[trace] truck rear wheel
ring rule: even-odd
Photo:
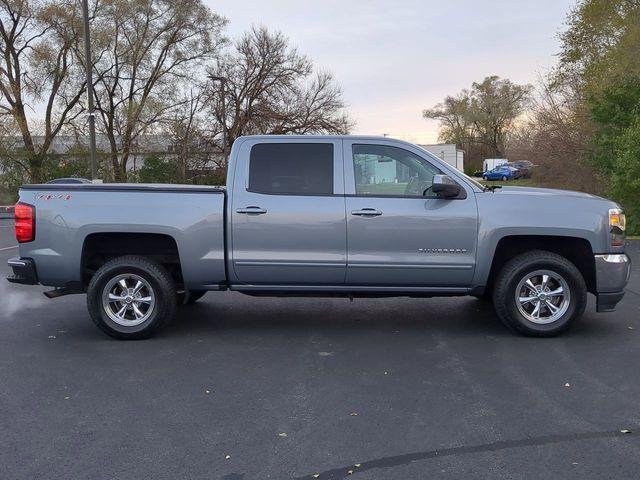
[[[173,317],[176,303],[175,285],[167,270],[161,265],[147,258],[139,256],[122,256],[109,261],[99,268],[90,281],[87,292],[87,305],[91,318],[98,327],[110,336],[120,339],[138,339],[147,338],[164,325]]]
[[[559,335],[568,329],[583,314],[587,300],[587,290],[583,276],[574,264],[562,256],[547,251],[535,250],[516,256],[506,264],[499,273],[494,286],[493,301],[496,312],[505,325],[517,332],[528,336],[547,337]]]

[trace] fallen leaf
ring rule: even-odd
[[[230,455],[226,455],[225,458],[226,460],[227,458],[227,460],[231,458],[231,456]]]
[[[564,386],[567,387],[571,387],[570,383],[565,383]]]
[[[358,416],[358,413],[356,412],[352,412],[351,411],[350,416]]]
[[[312,477],[315,478],[319,478],[320,476],[320,474],[313,474]]]
[[[347,475],[351,475],[353,474],[353,470],[348,470],[347,473]]]
[[[388,375],[388,372],[386,371],[385,370],[384,375]]]
[[[277,434],[279,435],[277,436],[282,437],[287,437],[287,433],[283,432],[281,432]]]
[[[210,390],[205,390],[205,392],[206,394],[210,394]]]
[[[359,463],[354,465],[357,469],[358,468],[362,465]]]
[[[57,337],[55,335],[51,335],[47,337],[50,339],[54,339]]]
[[[631,326],[626,327],[630,330],[634,330],[635,328],[634,327],[630,325]]]
[[[66,400],[70,399],[70,396],[65,396],[64,399]]]
[[[621,431],[620,429],[620,433],[624,434],[628,434],[633,433],[630,430],[626,429],[622,429]]]

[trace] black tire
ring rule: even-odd
[[[171,320],[175,312],[176,300],[175,285],[170,275],[163,266],[145,257],[129,255],[112,259],[103,265],[93,276],[89,284],[87,292],[87,306],[93,322],[103,331],[114,338],[128,340],[148,338]],[[127,308],[123,315],[133,315],[132,320],[120,319],[125,325],[118,323],[109,316],[108,310],[112,304],[114,309],[125,303],[110,302],[106,308],[103,304],[103,297],[109,294],[105,290],[111,282],[122,276],[131,276],[131,279],[141,278],[145,284],[145,291],[153,303],[148,300],[149,306],[146,311],[142,306],[145,315],[140,318],[142,323],[135,325],[126,325],[127,322],[133,323],[137,320],[134,314]]]
[[[504,324],[515,332],[529,336],[544,337],[556,336],[568,330],[582,315],[585,309],[587,301],[587,289],[583,276],[574,264],[562,256],[551,252],[540,250],[534,250],[517,256],[504,265],[496,279],[493,291],[493,301],[496,312]],[[563,289],[568,288],[569,294],[568,304],[564,312],[560,309],[558,318],[548,323],[540,323],[529,320],[521,311],[522,307],[528,314],[535,313],[527,312],[527,308],[534,308],[535,302],[541,303],[538,299],[533,303],[520,304],[516,298],[516,293],[520,295],[518,286],[527,276],[541,271],[552,272],[565,282]],[[544,306],[540,309],[552,316],[550,308]],[[524,284],[525,291],[531,291]],[[529,293],[532,299],[536,294]]]
[[[177,292],[177,305],[190,305],[195,303],[208,292],[205,290],[185,290]]]

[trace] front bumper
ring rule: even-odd
[[[616,305],[624,296],[624,290],[629,279],[631,264],[630,258],[624,254],[605,254],[601,255],[595,255],[597,312],[603,312],[614,311]]]
[[[39,284],[35,264],[33,260],[28,258],[10,258],[7,263],[13,269],[13,275],[7,277],[7,282],[31,285]]]

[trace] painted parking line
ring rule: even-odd
[[[12,249],[18,248],[18,245],[13,245],[15,246],[12,246],[0,248],[0,251],[4,251]]]

